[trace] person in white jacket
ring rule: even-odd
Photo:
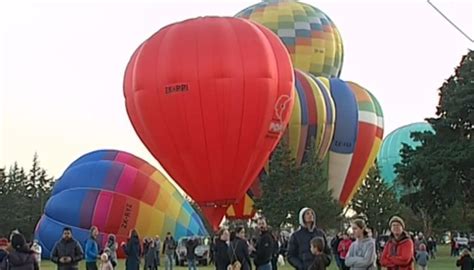
[[[41,261],[42,247],[39,245],[38,240],[35,239],[32,244],[31,249],[34,253],[36,259],[39,265],[40,265]]]
[[[345,258],[345,263],[348,268],[349,266],[351,270],[376,270],[376,254],[375,243],[372,238],[368,236],[367,228],[365,222],[361,219],[357,219],[352,222],[352,227],[353,233],[356,238],[356,242],[353,242],[349,249],[348,253]]]

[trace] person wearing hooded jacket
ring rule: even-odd
[[[0,266],[0,270],[39,270],[39,266],[36,260],[34,252],[29,248],[23,235],[18,233],[13,235],[12,234],[11,243],[13,251],[8,254],[3,260]]]
[[[402,218],[395,216],[390,219],[389,224],[391,232],[390,238],[385,245],[380,262],[382,266],[387,268],[387,270],[414,270],[413,261],[414,248],[414,244],[408,233],[405,230],[405,224]]]
[[[122,242],[121,246],[126,256],[125,269],[128,270],[139,270],[140,266],[140,257],[142,253],[139,236],[135,228],[130,231],[130,236],[128,241],[127,242],[127,243]]]
[[[324,246],[323,255],[327,257],[326,264],[327,268],[331,262],[331,251],[327,241],[325,233],[320,229],[316,227],[316,217],[313,209],[304,207],[306,208],[301,209],[299,215],[299,222],[301,226],[298,230],[291,235],[288,251],[288,262],[297,270],[307,270],[314,261],[314,255],[311,253],[310,246],[311,239],[315,237],[322,237],[324,240]]]

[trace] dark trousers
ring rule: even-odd
[[[98,270],[96,262],[86,262],[86,270]]]

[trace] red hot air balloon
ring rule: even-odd
[[[228,206],[242,198],[263,167],[286,127],[293,106],[294,94],[292,90],[294,79],[290,58],[284,46],[276,35],[262,26],[243,19],[223,17],[203,17],[184,21],[166,26],[148,39],[135,51],[125,71],[124,91],[128,115],[138,135],[149,150],[171,176],[202,209],[207,217],[214,216],[210,221],[215,227],[219,216],[223,217]]]

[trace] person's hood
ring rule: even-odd
[[[324,253],[319,255],[321,259],[321,261],[322,261],[324,265],[328,265],[330,262],[330,261],[329,257],[325,254]]]
[[[390,235],[390,240],[396,242],[401,242],[408,239],[412,240],[411,239],[407,232],[405,231],[404,230],[401,234],[400,238],[398,239],[397,240],[392,232]]]
[[[306,207],[305,207],[301,209],[299,213],[299,223],[302,227],[306,227],[304,221],[304,213],[305,215],[306,211],[310,211],[312,212],[314,217],[314,221],[311,227],[310,228],[311,230],[315,228],[316,226],[316,216],[314,210],[310,208]]]
[[[20,266],[34,262],[34,258],[31,255],[31,253],[18,252],[16,251],[14,252],[13,252],[8,255],[9,261],[13,266]]]

